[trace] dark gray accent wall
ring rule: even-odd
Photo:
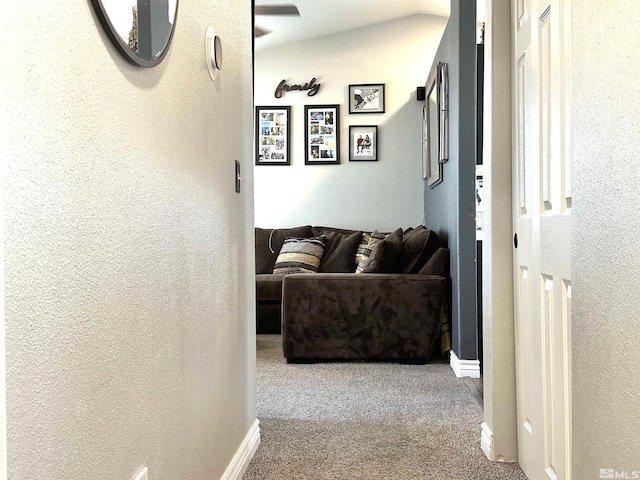
[[[475,188],[476,132],[476,2],[467,0],[452,0],[450,17],[433,64],[440,62],[448,63],[449,87],[449,161],[443,165],[443,182],[430,190],[425,180],[425,224],[447,242],[451,252],[452,303],[451,310],[453,350],[460,359],[471,360],[478,359],[476,300]]]

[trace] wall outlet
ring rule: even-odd
[[[135,476],[134,480],[148,480],[148,469],[149,468],[145,467]]]

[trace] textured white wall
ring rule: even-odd
[[[220,478],[255,418],[253,356],[253,270],[251,169],[251,14],[249,5],[230,0],[181,2],[173,44],[164,62],[154,70],[130,66],[112,46],[93,13],[90,2],[2,2],[9,14],[0,19],[2,79],[2,150],[5,157],[5,249],[8,452],[9,479],[128,479],[147,464],[151,480]],[[215,84],[210,81],[204,61],[204,32],[209,22],[215,26],[225,49],[225,67]],[[234,158],[243,161],[246,183],[242,196],[233,193]]]
[[[416,87],[424,84],[446,23],[446,18],[420,15],[278,48],[256,52],[256,105],[292,105],[292,166],[255,166],[255,212],[256,226],[270,228],[309,224],[353,228],[389,230],[422,224],[424,216],[421,153],[421,132],[422,102],[417,102],[415,96]],[[304,165],[304,108],[304,104],[341,104],[341,165]],[[348,115],[347,85],[359,83],[386,83],[386,114]],[[378,162],[348,162],[348,129],[348,125],[379,125]],[[305,92],[287,92],[278,100],[272,93],[283,78],[290,83],[303,83],[315,76],[322,86],[318,94],[309,98]]]
[[[640,471],[640,417],[638,361],[640,357],[640,297],[637,292],[640,281],[640,256],[638,252],[640,197],[640,126],[638,119],[640,100],[636,79],[640,76],[638,23],[640,3],[630,0],[597,3],[581,0],[574,0],[573,5],[573,24],[572,137],[573,181],[572,266],[574,281],[571,330],[572,350],[573,477],[577,479],[598,478],[600,468]]]
[[[490,456],[492,460],[517,461],[515,347],[512,261],[511,160],[511,34],[511,0],[486,0],[484,123],[484,205],[483,275],[483,345],[484,419],[486,425],[493,435]]]

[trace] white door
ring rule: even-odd
[[[571,197],[569,119],[569,82],[571,55],[570,34],[570,0],[512,0],[513,16],[513,96],[514,248],[515,292],[519,462],[529,479],[571,479],[570,446],[570,318],[571,296],[570,240]]]

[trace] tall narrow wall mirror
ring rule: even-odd
[[[438,110],[439,118],[438,122],[439,134],[439,162],[444,163],[448,161],[449,157],[449,135],[448,130],[449,104],[448,66],[447,63],[439,63],[438,68],[438,81],[439,85],[438,100]]]
[[[443,164],[448,161],[449,157],[448,143],[449,139],[448,126],[448,69],[446,63],[437,63],[432,68],[425,86],[426,96],[423,111],[423,176],[427,181],[428,185],[431,189],[443,181]]]
[[[178,0],[91,0],[104,29],[114,44],[128,60],[137,65],[144,67],[154,67],[162,61],[168,50],[175,28],[178,6]]]
[[[438,97],[439,90],[438,85],[438,75],[436,69],[429,77],[426,86],[426,101],[423,112],[424,132],[424,144],[423,157],[425,177],[430,188],[432,188],[442,182],[442,164],[439,155],[439,120]]]

